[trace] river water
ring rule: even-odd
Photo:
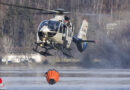
[[[130,70],[128,69],[92,69],[66,68],[58,68],[55,70],[59,71],[60,75],[60,79],[59,82],[53,85],[49,85],[46,81],[46,77],[45,79],[44,74],[48,69],[46,68],[21,68],[17,67],[13,68],[14,67],[1,67],[0,70],[0,77],[2,77],[4,83],[7,90],[130,90]]]

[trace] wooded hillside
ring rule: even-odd
[[[84,53],[80,54],[77,50],[74,50],[75,51],[82,57],[83,62],[90,63],[86,65],[90,65],[91,62],[95,62],[101,64],[107,64],[111,66],[114,62],[115,67],[117,64],[117,67],[121,65],[121,66],[125,67],[126,64],[130,64],[130,55],[129,57],[130,51],[130,0],[0,0],[0,2],[2,2],[19,5],[33,7],[46,9],[50,9],[63,8],[66,10],[74,13],[67,15],[70,16],[73,23],[75,27],[75,33],[78,33],[83,18],[87,18],[89,24],[89,28],[87,36],[88,36],[88,39],[93,39],[97,40],[97,44],[93,45],[94,44],[88,44],[88,48],[87,49]],[[39,15],[35,14],[37,11],[25,9],[21,8],[11,7],[0,5],[0,51],[1,55],[11,53],[33,53],[32,48],[36,39],[36,34],[37,28],[39,24],[42,20],[49,19],[53,17],[53,15]],[[101,59],[102,63],[99,63]],[[75,47],[71,47],[73,48],[75,49]]]

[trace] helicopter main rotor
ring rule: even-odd
[[[61,8],[59,8],[55,10],[44,9],[32,7],[19,5],[6,3],[2,2],[0,2],[1,5],[10,6],[11,7],[15,7],[27,9],[33,10],[42,11],[38,14],[57,14],[59,15],[68,14],[72,12],[68,12]]]
[[[33,14],[55,14],[59,15],[70,14],[74,14],[72,12],[68,12],[63,9],[64,8],[59,8],[54,10],[44,9],[32,7],[19,5],[13,4],[11,4],[3,2],[0,1],[0,5],[8,6],[13,7],[14,7],[18,8],[16,7],[21,8],[33,10],[39,11],[41,12],[35,13]],[[106,16],[104,14],[94,13],[88,13],[76,12],[77,15],[84,16]]]

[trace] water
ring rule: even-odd
[[[30,68],[32,69],[24,68],[11,68],[5,67],[7,68],[0,68],[0,75],[2,78],[5,84],[7,90],[130,90],[130,70],[128,69],[123,70],[123,69],[85,69],[76,69],[60,68],[56,69],[58,70],[60,74],[60,78],[59,82],[54,85],[50,85],[46,82],[46,78],[44,77],[44,73],[48,70],[45,68]]]

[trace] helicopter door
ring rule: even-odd
[[[60,27],[59,33],[62,33],[62,37],[63,45],[64,47],[69,48],[71,43],[73,34],[72,29],[73,28],[70,28],[65,25],[61,24]]]
[[[72,28],[73,27],[67,27],[66,34],[67,46],[67,48],[69,48],[71,44],[72,40],[73,33]]]
[[[65,42],[66,44],[66,28],[63,27],[65,26],[61,23],[60,23],[58,31],[60,33],[58,33],[52,38],[59,44],[65,45],[64,46],[65,48],[66,46]]]
[[[67,47],[67,44],[68,42],[66,38],[67,32],[67,27],[63,25],[61,31],[62,29],[62,37],[63,43],[63,47]]]

